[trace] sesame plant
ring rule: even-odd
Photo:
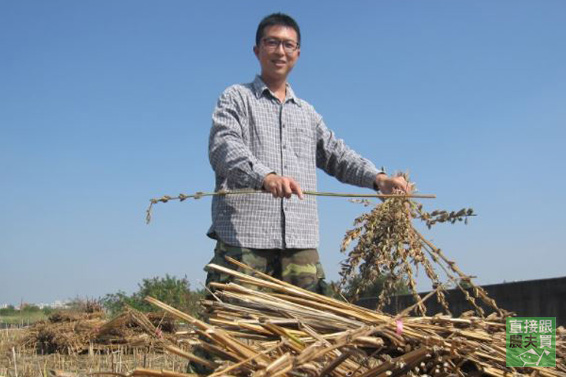
[[[421,268],[432,283],[437,299],[447,313],[450,313],[445,294],[447,285],[455,286],[461,290],[479,316],[485,316],[484,309],[479,305],[478,299],[500,314],[502,313],[494,300],[489,297],[483,288],[474,284],[471,277],[460,270],[454,261],[448,259],[444,252],[429,241],[416,229],[414,223],[418,220],[424,223],[427,228],[443,223],[467,222],[470,217],[474,215],[473,209],[466,208],[456,211],[437,210],[430,212],[425,211],[422,204],[416,202],[409,197],[401,196],[386,199],[381,203],[375,205],[371,211],[363,214],[355,219],[353,229],[347,231],[340,250],[348,256],[341,264],[340,285],[344,287],[355,278],[360,280],[352,297],[357,300],[358,294],[379,277],[385,277],[382,290],[378,298],[378,309],[382,309],[389,301],[399,284],[404,281],[417,303],[416,310],[424,316],[426,308],[422,299],[418,296],[415,275]],[[444,284],[436,269],[443,270],[446,280]],[[367,200],[352,200],[367,206],[373,205]]]

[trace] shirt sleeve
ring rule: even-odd
[[[213,113],[211,130],[209,138],[209,159],[213,169],[217,175],[227,179],[229,188],[250,188],[261,189],[265,176],[275,171],[262,164],[252,153],[246,144],[245,139],[244,127],[247,118],[243,104],[237,92],[232,88],[228,88],[221,96]]]
[[[372,162],[364,158],[347,146],[343,140],[336,137],[333,131],[328,129],[320,115],[316,114],[317,150],[316,162],[318,167],[330,175],[335,177],[341,182],[368,188],[375,189],[375,180],[377,175],[383,171],[378,170]]]

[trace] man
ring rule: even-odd
[[[313,196],[304,195],[303,190],[316,190],[316,167],[320,168],[342,182],[378,190],[386,194],[397,190],[408,192],[407,182],[402,177],[389,177],[337,139],[311,105],[296,96],[287,80],[290,73],[300,56],[301,35],[298,24],[289,16],[279,13],[266,16],[258,26],[253,50],[261,66],[261,73],[252,83],[231,86],[221,95],[214,113],[209,142],[209,158],[216,175],[216,190],[261,189],[273,195],[259,194],[215,196],[212,203],[212,225],[207,235],[217,240],[214,259],[210,262],[236,268],[225,261],[225,256],[231,256],[261,271],[306,289],[320,293],[328,293],[318,255],[318,223],[316,201]],[[229,276],[209,271],[206,285],[213,281],[228,282]]]

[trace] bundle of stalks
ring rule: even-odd
[[[351,301],[357,301],[360,293],[380,277],[386,277],[378,301],[380,310],[388,303],[396,288],[401,284],[407,285],[416,302],[420,302],[415,277],[420,267],[431,281],[433,287],[437,288],[436,298],[446,313],[450,315],[450,309],[445,296],[447,283],[460,289],[477,314],[483,318],[486,314],[480,303],[502,316],[507,315],[487,293],[483,288],[474,284],[471,277],[461,271],[453,260],[449,259],[444,252],[429,241],[413,225],[415,219],[423,221],[428,228],[440,223],[466,222],[470,216],[474,216],[473,210],[464,208],[458,211],[437,210],[429,213],[424,210],[422,205],[407,197],[388,198],[377,205],[368,213],[364,213],[354,221],[355,228],[347,232],[342,244],[341,251],[348,254],[347,259],[342,264],[341,283],[343,287],[357,279],[358,283],[352,293]],[[416,312],[423,315],[427,312],[424,303],[415,307]],[[444,274],[444,279],[438,274],[437,268]],[[366,200],[360,201],[367,206],[371,204]],[[348,252],[353,241],[355,245]]]
[[[498,377],[523,375],[553,377],[566,377],[565,329],[558,331],[557,368],[513,368],[505,366],[505,318],[494,313],[487,318],[471,316],[456,318],[446,315],[411,317],[406,315],[412,308],[397,316],[370,310],[307,291],[252,270],[254,277],[212,264],[208,268],[233,276],[235,283],[213,284],[215,299],[204,302],[208,312],[208,321],[204,322],[150,297],[146,300],[191,325],[201,339],[199,346],[214,359],[206,360],[186,352],[183,357],[214,370],[208,377],[225,376],[341,376],[369,377],[374,376],[466,376],[485,375]],[[160,371],[137,371],[138,375],[167,375]],[[239,267],[248,267],[234,260]]]
[[[101,326],[98,330],[94,341],[98,344],[103,344],[107,345],[114,344],[120,344],[132,346],[140,346],[147,345],[151,340],[146,332],[150,331],[159,336],[167,337],[173,341],[177,341],[173,336],[176,330],[175,320],[172,316],[163,314],[153,313],[144,314],[132,308],[128,308],[124,313]]]

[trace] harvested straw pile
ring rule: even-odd
[[[147,333],[148,324],[159,334],[165,333],[165,337],[171,337],[176,328],[172,317],[161,314],[154,314],[146,315],[130,309],[119,316],[107,322],[103,318],[104,314],[100,312],[87,313],[63,312],[54,313],[47,321],[41,321],[26,329],[26,334],[19,343],[19,346],[35,348],[39,354],[59,353],[64,354],[80,354],[98,348],[105,349],[109,346],[116,345],[128,345],[133,347],[147,345],[151,338]]]
[[[88,349],[90,342],[94,337],[98,328],[105,323],[101,315],[93,315],[93,313],[66,313],[62,312],[53,314],[47,321],[40,321],[30,327],[26,330],[26,335],[22,338],[21,345],[36,348],[39,354],[49,354],[53,353],[72,354],[81,353]]]
[[[207,267],[234,276],[236,283],[212,284],[216,300],[204,302],[208,312],[208,324],[149,297],[148,301],[192,325],[200,338],[199,347],[215,358],[208,360],[189,353],[182,354],[170,346],[169,350],[215,371],[208,377],[227,376],[332,376],[383,377],[407,375],[414,376],[523,376],[566,377],[566,331],[562,328],[557,330],[556,368],[506,368],[505,320],[510,314],[498,307],[493,299],[438,248],[418,232],[413,225],[413,219],[422,220],[428,228],[438,223],[465,221],[474,214],[472,210],[426,212],[421,205],[411,200],[414,195],[400,195],[389,199],[355,220],[355,228],[347,233],[341,250],[348,255],[341,272],[343,287],[357,278],[362,282],[353,290],[354,298],[378,277],[386,276],[384,288],[378,300],[385,305],[398,282],[405,282],[417,303],[395,317],[309,292],[254,271],[254,278],[213,264]],[[433,292],[447,314],[427,317],[424,303],[432,294],[423,299],[418,296],[414,277],[421,267],[435,288]],[[459,288],[476,311],[459,318],[452,318],[445,296],[446,286],[443,279]],[[174,376],[166,371],[136,370],[131,375]],[[205,193],[198,193],[193,196],[166,197],[151,200],[151,204],[177,199],[182,201],[190,197],[199,198]],[[407,316],[413,310],[423,315],[419,317]],[[481,304],[495,312],[487,315]],[[235,264],[245,268],[241,263],[231,260]],[[209,193],[216,196],[229,193]],[[150,222],[151,205],[147,213]]]
[[[204,302],[209,311],[209,324],[149,297],[147,301],[191,324],[202,339],[200,347],[215,357],[213,361],[204,360],[192,354],[184,353],[186,358],[216,370],[208,377],[225,376],[355,376],[359,377],[412,375],[417,376],[468,376],[485,375],[498,377],[527,375],[551,377],[566,376],[566,333],[563,328],[559,329],[557,340],[557,368],[511,368],[505,366],[505,319],[495,313],[485,318],[471,316],[459,318],[440,315],[432,317],[409,317],[405,315],[411,308],[396,317],[363,308],[303,290],[254,271],[255,278],[214,264],[207,267],[234,276],[241,284],[214,284],[216,300]],[[168,375],[166,371],[136,370],[131,375]]]

